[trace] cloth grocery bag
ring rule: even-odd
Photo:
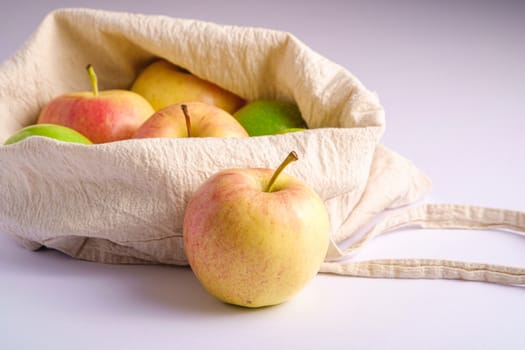
[[[446,218],[451,228],[468,221],[468,227],[489,225],[493,221],[503,227],[524,230],[523,213],[489,212],[481,208],[473,213],[471,207],[422,206],[400,211],[376,225],[350,248],[340,249],[339,244],[358,233],[375,217],[386,210],[406,206],[423,197],[430,187],[430,180],[408,160],[380,144],[385,125],[384,112],[375,93],[371,92],[350,72],[316,53],[291,34],[268,29],[227,26],[200,21],[83,9],[60,9],[49,14],[21,49],[0,66],[0,143],[21,127],[34,123],[42,106],[54,97],[67,92],[89,90],[84,68],[89,63],[96,67],[101,89],[128,88],[140,70],[155,59],[164,58],[247,99],[272,98],[296,101],[310,129],[306,132],[238,139],[203,138],[130,140],[86,146],[36,137],[9,146],[0,146],[0,232],[7,233],[28,249],[54,248],[76,258],[107,263],[154,263],[186,265],[182,237],[183,212],[189,196],[207,177],[224,168],[241,167],[276,167],[289,151],[295,150],[301,158],[286,170],[312,186],[326,203],[331,223],[331,247],[320,271],[358,276],[429,278],[463,278],[505,283],[524,283],[524,270],[479,265],[473,274],[463,273],[469,264],[422,260],[357,262],[347,259],[378,233],[413,223],[441,225]]]

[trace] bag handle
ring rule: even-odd
[[[525,233],[525,212],[475,206],[448,204],[424,204],[396,212],[385,217],[368,230],[363,237],[348,248],[343,250],[332,244],[329,250],[327,261],[322,264],[320,272],[360,277],[436,279],[456,279],[497,283],[504,284],[525,284],[525,268],[512,267],[501,265],[485,264],[436,259],[388,259],[351,262],[344,262],[336,260],[353,256],[369,241],[380,234],[411,226],[424,228],[487,229],[502,229]]]

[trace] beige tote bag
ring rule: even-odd
[[[28,249],[52,248],[76,258],[106,263],[153,263],[187,265],[182,240],[183,211],[189,196],[208,177],[221,169],[235,167],[275,167],[289,151],[295,150],[301,157],[286,171],[311,185],[326,203],[332,227],[330,252],[320,271],[355,276],[417,278],[459,278],[504,283],[523,283],[524,270],[486,265],[427,260],[352,262],[352,256],[367,242],[379,233],[416,223],[426,227],[503,227],[524,231],[523,213],[454,206],[426,205],[401,211],[381,221],[350,248],[341,251],[339,244],[355,235],[381,212],[409,205],[422,198],[430,187],[430,180],[408,160],[380,144],[385,125],[384,112],[375,93],[370,91],[350,72],[314,52],[291,34],[267,29],[217,25],[200,21],[83,9],[62,9],[50,13],[21,49],[0,66],[0,143],[21,127],[34,123],[42,106],[60,94],[88,89],[84,68],[89,62],[96,67],[101,89],[128,88],[142,68],[156,58],[164,58],[247,99],[275,98],[297,102],[310,129],[306,132],[241,139],[154,139],[130,140],[86,146],[37,137],[0,148],[0,232],[7,233]]]

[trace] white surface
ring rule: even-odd
[[[120,1],[60,1],[4,2],[0,5],[0,61],[4,60],[24,42],[48,11],[55,8],[79,6],[203,19],[228,24],[260,26],[290,31],[318,52],[351,70],[371,89],[377,91],[386,110],[387,128],[383,143],[412,160],[432,178],[435,187],[424,201],[462,203],[525,210],[524,114],[525,88],[525,3],[519,1],[479,2],[390,1],[321,1],[311,4],[295,1]],[[295,299],[280,306],[252,311],[221,304],[205,293],[189,269],[158,266],[112,266],[73,260],[53,251],[30,252],[19,247],[5,235],[0,235],[0,349],[101,349],[115,347],[125,349],[188,348],[240,349],[244,348],[417,349],[516,349],[525,347],[522,326],[525,320],[525,288],[453,281],[375,280],[319,275]],[[375,239],[359,258],[436,257],[525,266],[525,240],[523,236],[497,232],[407,230]]]

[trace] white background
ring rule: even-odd
[[[411,160],[431,177],[435,186],[424,201],[472,204],[525,211],[524,133],[525,129],[525,1],[321,1],[309,3],[297,1],[100,1],[48,1],[3,1],[0,5],[0,58],[2,62],[18,49],[50,10],[60,7],[87,7],[200,19],[223,23],[265,27],[290,31],[315,50],[351,71],[370,89],[378,93],[386,111],[387,125],[383,143]],[[74,260],[53,251],[28,252],[0,233],[0,349],[102,349],[116,347],[123,349],[222,349],[445,349],[524,349],[525,288],[455,281],[361,279],[319,274],[296,298],[280,306],[251,311],[223,304],[206,294],[189,269],[160,266],[113,266]],[[359,258],[419,257],[442,258],[525,266],[525,240],[523,236],[493,231],[408,230],[375,239]]]

